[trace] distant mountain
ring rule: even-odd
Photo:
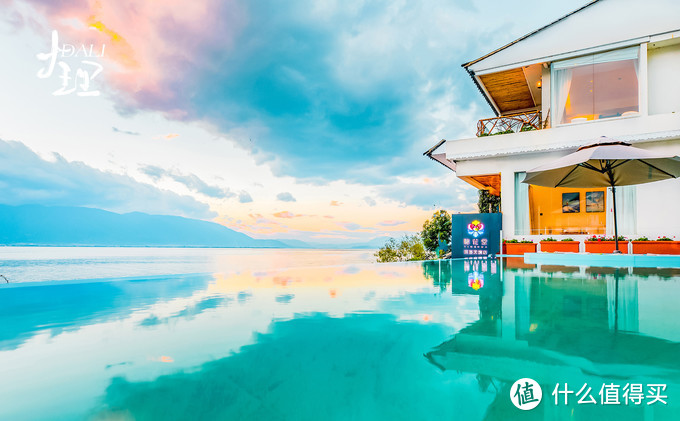
[[[279,241],[283,242],[294,248],[332,249],[378,249],[383,246],[390,237],[384,236],[386,237],[377,237],[365,242],[310,242],[292,239],[280,239]]]
[[[0,205],[0,244],[7,245],[91,246],[165,246],[192,247],[243,247],[248,248],[261,247],[274,248],[291,246],[281,241],[255,239],[216,223],[174,216],[152,215],[136,212],[120,214],[93,208],[31,205],[14,206]]]

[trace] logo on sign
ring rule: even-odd
[[[467,231],[468,229],[468,234],[476,238],[484,234],[484,224],[478,220],[473,220],[469,225],[468,223]]]

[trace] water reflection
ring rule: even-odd
[[[58,419],[361,419],[582,419],[679,419],[680,356],[677,297],[680,281],[672,272],[525,265],[515,261],[458,261],[259,270],[208,276],[183,276],[104,282],[0,287],[0,392],[0,419],[43,419],[47,413]],[[603,382],[667,383],[670,405],[649,407],[553,406],[550,394],[556,382],[580,387],[585,382],[598,389]],[[509,386],[520,377],[532,377],[544,385],[544,403],[529,413],[519,412],[509,401]]]
[[[539,267],[511,262],[510,267],[503,271],[503,300],[483,300],[480,294],[480,321],[464,329],[426,354],[427,360],[443,371],[476,373],[480,390],[488,390],[491,384],[497,396],[488,409],[485,419],[508,419],[508,415],[517,414],[509,399],[509,386],[517,379],[527,377],[537,380],[543,387],[544,398],[549,402],[540,405],[531,416],[536,419],[591,418],[597,417],[631,419],[678,419],[678,403],[672,401],[680,398],[680,347],[676,322],[680,313],[671,296],[680,292],[677,277],[670,283],[666,272],[645,271],[645,276],[637,275],[638,271],[624,269],[547,266]],[[569,383],[578,390],[586,382],[597,391],[603,383],[615,383],[623,387],[626,383],[667,384],[670,402],[669,406],[616,408],[606,407],[582,407],[573,400],[569,406],[555,406],[550,394],[557,383]],[[423,269],[440,288],[452,279],[451,293],[456,293],[455,280],[459,273],[454,264],[432,275],[432,266]],[[495,329],[475,329],[476,325],[484,320],[485,312],[500,316],[486,319],[495,321]]]

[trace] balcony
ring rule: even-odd
[[[594,143],[604,134],[611,138],[622,141],[632,143],[674,138],[680,134],[680,113],[666,113],[668,114],[647,115],[596,120],[585,123],[553,126],[548,130],[531,130],[524,132],[511,133],[500,136],[486,136],[480,146],[480,137],[463,138],[446,141],[445,146],[446,159],[450,161],[460,161],[527,153],[563,150],[574,150],[581,146]]]
[[[518,113],[491,118],[479,120],[477,128],[477,137],[482,137],[496,135],[500,134],[515,133],[541,129],[545,126],[542,121],[540,111],[532,111]]]

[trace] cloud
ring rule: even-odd
[[[390,227],[400,225],[407,223],[407,221],[383,221],[377,224],[379,226]]]
[[[184,196],[143,183],[139,182],[128,176],[102,171],[91,167],[81,162],[70,162],[57,154],[53,154],[53,161],[44,160],[23,144],[18,142],[0,140],[0,189],[3,193],[0,197],[0,202],[10,205],[35,204],[58,206],[82,206],[99,208],[116,212],[126,212],[137,211],[155,214],[167,214],[206,219],[212,218],[217,214],[210,210],[209,206],[190,197]]]
[[[245,191],[241,191],[238,196],[239,202],[242,203],[248,203],[253,202],[253,200],[249,193]]]
[[[340,206],[344,203],[334,200],[333,200],[330,202],[330,206]]]
[[[446,175],[433,182],[423,183],[423,179],[402,179],[397,183],[374,187],[379,196],[395,201],[405,206],[410,205],[426,209],[444,208],[452,212],[467,212],[475,210],[474,205],[477,201],[477,189],[450,175]]]
[[[372,198],[368,196],[367,196],[363,199],[365,203],[367,203],[370,207],[376,206],[376,201]]]
[[[119,129],[115,127],[112,127],[113,132],[130,135],[134,136],[138,136],[141,134],[138,132],[128,131]]]
[[[296,202],[296,200],[291,193],[287,192],[284,192],[277,194],[277,200],[287,202]]]
[[[190,190],[194,192],[200,193],[209,197],[220,199],[233,197],[237,195],[227,188],[217,186],[208,184],[194,174],[184,174],[176,170],[167,170],[157,166],[147,165],[139,168],[140,172],[150,177],[156,181],[166,178],[170,179],[185,186]]]
[[[64,0],[56,2],[29,0],[68,41],[107,43],[107,59],[116,63],[106,67],[108,83],[120,111],[157,110],[176,120],[209,122],[231,140],[250,150],[258,163],[267,162],[275,175],[322,182],[341,180],[363,184],[388,184],[395,175],[414,176],[433,172],[436,165],[421,154],[440,139],[474,136],[476,120],[493,114],[459,63],[480,56],[533,29],[537,20],[549,21],[578,6],[583,0],[556,2],[527,1],[522,4],[536,19],[511,19],[517,3],[498,0],[407,2],[350,0],[339,2],[296,1],[283,4],[274,0],[181,2],[174,0],[159,5],[128,0],[112,1]]]
[[[348,230],[353,231],[355,231],[364,228],[359,224],[351,222],[338,222],[337,224]]]
[[[323,181],[342,179],[363,184],[386,184],[395,175],[413,175],[431,172],[434,164],[419,155],[439,139],[474,134],[476,120],[492,113],[459,63],[477,57],[534,28],[535,19],[507,19],[516,5],[498,0],[487,3],[438,0],[432,2],[352,1],[320,3],[311,0],[288,3],[284,6],[273,0],[249,2],[207,0],[193,4],[173,2],[162,7],[125,0],[113,2],[62,1],[52,3],[33,1],[67,39],[86,40],[88,36],[107,43],[107,56],[119,66],[107,66],[109,82],[121,110],[156,109],[175,119],[206,120],[251,151],[259,162],[267,161],[276,174]],[[546,21],[576,7],[580,1],[550,2],[530,1],[524,7]],[[74,29],[73,20],[98,27],[100,32]]]
[[[295,214],[289,211],[280,211],[282,212],[277,212],[272,215],[278,218],[284,218],[289,219],[303,216],[299,214]]]

